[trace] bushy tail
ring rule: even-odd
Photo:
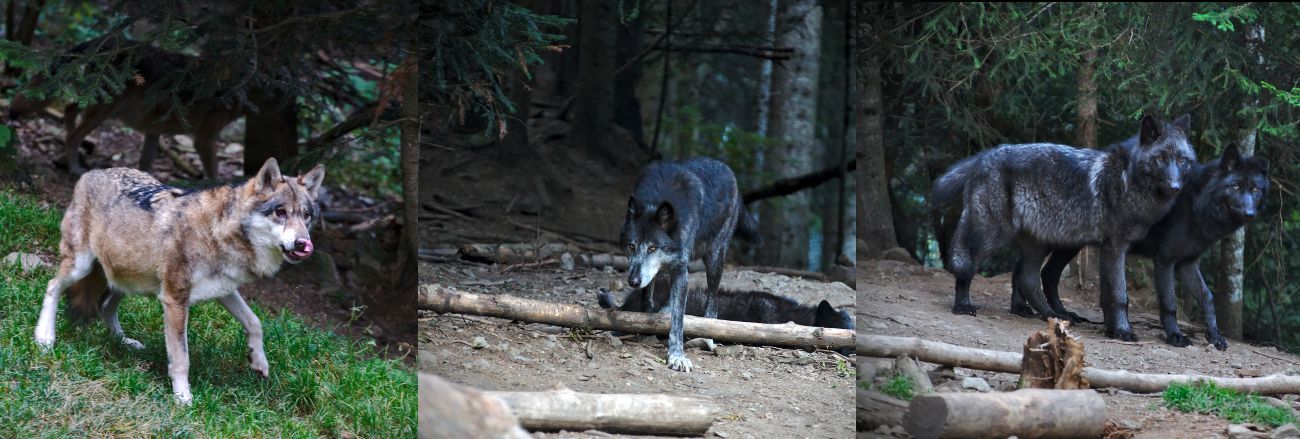
[[[103,303],[107,297],[108,289],[107,280],[103,269],[99,262],[95,260],[91,272],[67,289],[65,294],[68,299],[68,314],[74,322],[85,323],[99,317]]]
[[[951,167],[933,185],[929,199],[929,206],[931,210],[939,208],[956,202],[964,191],[965,187],[973,172],[978,168],[977,157],[971,157],[958,162]]]
[[[748,241],[757,246],[763,245],[763,239],[758,229],[758,225],[757,221],[744,205],[742,201],[738,200],[739,207],[738,212],[738,219],[736,233],[739,237]]]

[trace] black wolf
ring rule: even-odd
[[[1133,243],[1128,253],[1151,258],[1154,263],[1154,275],[1161,311],[1161,321],[1169,344],[1180,347],[1188,346],[1192,343],[1179,329],[1176,318],[1176,303],[1174,299],[1175,273],[1184,289],[1199,299],[1205,313],[1208,341],[1222,351],[1228,346],[1218,330],[1211,291],[1205,283],[1199,269],[1199,257],[1211,245],[1254,219],[1266,196],[1269,187],[1267,159],[1259,157],[1242,157],[1235,144],[1230,144],[1219,159],[1203,165],[1196,165],[1188,172],[1184,190],[1177,198],[1173,207],[1160,222],[1152,226],[1145,237]],[[1073,315],[1060,305],[1058,286],[1061,272],[1080,249],[1055,249],[1042,270],[1044,292],[1056,312]],[[1022,316],[1033,312],[1024,304],[1019,292],[1013,287],[1012,312]],[[1123,142],[1112,147],[1133,148]]]
[[[650,285],[661,270],[669,274],[671,287],[667,307],[671,315],[668,349],[668,365],[672,369],[688,373],[692,365],[683,352],[683,317],[686,306],[688,265],[697,244],[705,248],[704,260],[708,287],[705,302],[705,317],[716,318],[717,308],[714,298],[717,292],[728,244],[734,232],[751,241],[759,242],[756,220],[744,209],[733,172],[726,164],[710,158],[692,158],[687,160],[656,162],[648,165],[642,173],[630,198],[620,241],[629,255],[629,286],[636,288]]]
[[[1098,245],[1101,250],[1101,298],[1109,337],[1130,341],[1136,340],[1127,320],[1127,298],[1123,266],[1129,244],[1145,236],[1148,228],[1165,216],[1182,187],[1183,175],[1195,158],[1187,139],[1191,119],[1187,114],[1170,123],[1163,123],[1148,115],[1142,118],[1138,146],[1130,154],[1076,148],[1053,144],[1004,145],[958,162],[935,182],[930,199],[934,208],[955,202],[960,194],[964,207],[951,240],[946,267],[956,277],[954,313],[974,315],[976,308],[970,303],[969,288],[979,256],[1013,242],[1021,253],[1021,275],[1016,281],[1024,296],[1041,317],[1067,318],[1050,308],[1040,287],[1039,270],[1050,249]]]
[[[718,310],[717,319],[772,324],[791,322],[799,325],[831,328],[854,329],[854,322],[847,310],[837,310],[825,300],[814,306],[805,305],[791,298],[763,291],[743,291],[719,289],[715,301]],[[668,282],[661,276],[652,286],[633,290],[625,297],[622,305],[617,305],[613,294],[607,291],[599,293],[598,302],[601,307],[607,309],[616,308],[624,311],[645,312],[661,312],[669,296]],[[689,289],[686,315],[705,316],[706,307],[703,289],[696,287]]]

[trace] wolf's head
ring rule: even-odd
[[[855,329],[855,325],[851,315],[845,310],[836,310],[827,300],[822,300],[817,307],[814,319],[814,326],[830,328]]]
[[[1164,195],[1173,197],[1181,191],[1185,174],[1196,159],[1187,137],[1190,130],[1190,117],[1186,114],[1169,123],[1160,122],[1150,115],[1145,115],[1141,120],[1138,146],[1131,152],[1129,166],[1135,181],[1152,185]]]
[[[680,242],[673,237],[677,235],[678,222],[675,210],[671,204],[665,201],[658,204],[644,204],[634,196],[629,199],[627,215],[621,231],[620,242],[629,257],[629,270],[628,285],[634,288],[650,285],[661,268],[673,260],[673,256],[680,252]]]
[[[1266,196],[1269,186],[1268,174],[1269,166],[1267,159],[1260,157],[1242,157],[1236,145],[1232,142],[1224,151],[1217,163],[1212,164],[1210,178],[1201,194],[1216,210],[1230,213],[1233,220],[1242,223],[1250,222],[1257,216],[1258,210]]]
[[[282,175],[276,161],[273,157],[267,161],[256,175],[241,187],[241,195],[251,202],[252,210],[241,222],[243,232],[254,246],[265,247],[277,247],[288,262],[297,263],[311,255],[313,248],[309,230],[319,216],[319,208],[316,202],[318,190],[324,177],[324,168],[319,164],[306,174],[296,177]]]

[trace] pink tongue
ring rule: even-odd
[[[294,250],[290,252],[289,251],[290,255],[298,259],[302,259],[308,257],[312,252],[314,247],[311,241],[305,241],[303,250]]]

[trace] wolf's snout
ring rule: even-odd
[[[300,251],[308,253],[311,253],[313,246],[312,242],[308,239],[299,238],[295,242],[295,251]]]
[[[637,274],[630,274],[628,278],[628,283],[629,287],[634,288],[641,288],[640,281],[640,276]]]
[[[310,256],[314,248],[313,244],[310,239],[304,238],[297,238],[294,242],[292,249],[286,249],[285,252],[286,256],[293,262],[298,262]]]
[[[1174,195],[1178,194],[1181,190],[1181,182],[1175,181],[1167,184],[1165,188],[1165,192],[1170,195]]]

